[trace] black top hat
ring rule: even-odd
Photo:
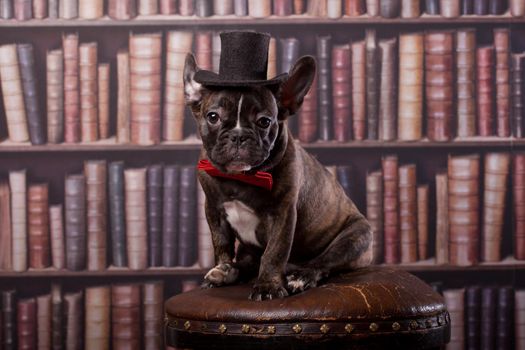
[[[212,71],[200,70],[195,73],[194,79],[201,84],[211,86],[228,86],[271,85],[278,84],[286,78],[288,74],[286,73],[281,74],[271,79],[267,80],[268,51],[270,38],[269,34],[255,32],[241,31],[230,31],[220,33],[221,43],[221,54],[220,58],[219,75]]]

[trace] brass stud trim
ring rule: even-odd
[[[250,332],[251,327],[249,325],[245,324],[243,324],[241,328],[242,333],[246,334]]]
[[[205,330],[208,328],[206,323],[203,323],[201,327],[204,331]]]
[[[221,324],[218,329],[219,329],[220,333],[222,334],[226,333],[227,329],[226,325],[225,324]]]
[[[397,322],[394,322],[392,325],[392,329],[395,331],[399,331],[401,329],[401,325]]]
[[[329,326],[326,325],[326,324],[322,324],[324,325],[321,325],[320,329],[321,333],[326,334],[328,333],[330,329]]]
[[[299,324],[295,324],[292,328],[293,331],[297,334],[301,333],[302,332],[302,328]]]
[[[354,326],[350,324],[346,324],[345,326],[345,330],[347,333],[351,333],[354,329]]]
[[[410,328],[412,329],[416,329],[420,326],[419,325],[416,321],[411,321],[410,324]]]
[[[186,321],[184,324],[184,328],[185,330],[189,330],[191,328],[191,324],[190,321]]]
[[[276,327],[274,326],[268,326],[267,331],[268,334],[275,334],[276,332]]]
[[[379,325],[376,323],[371,323],[369,327],[369,328],[372,332],[376,332],[379,328]]]

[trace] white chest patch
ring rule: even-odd
[[[252,208],[237,200],[236,200],[223,203],[227,216],[227,220],[231,226],[238,234],[240,239],[244,243],[251,244],[261,248],[261,245],[256,238],[255,231],[260,221]]]

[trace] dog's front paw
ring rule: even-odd
[[[204,281],[201,286],[203,288],[211,288],[234,283],[237,280],[239,273],[238,269],[234,268],[229,264],[219,264],[213,268],[208,271],[204,278]]]
[[[268,300],[279,298],[283,298],[289,295],[282,283],[270,282],[257,282],[253,287],[252,293],[250,294],[249,299],[257,301]]]
[[[286,278],[287,282],[287,288],[289,292],[293,294],[302,292],[306,290],[317,286],[319,281],[326,276],[322,271],[314,269],[306,268],[301,268],[287,274]]]

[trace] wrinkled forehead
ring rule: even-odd
[[[247,109],[261,111],[266,110],[273,114],[277,114],[277,105],[273,94],[269,89],[262,87],[250,87],[248,88],[225,88],[221,89],[217,88],[209,90],[209,97],[207,100],[206,109],[210,109],[221,108],[228,111],[236,111],[240,104],[243,111]],[[242,97],[242,104],[239,103]]]

